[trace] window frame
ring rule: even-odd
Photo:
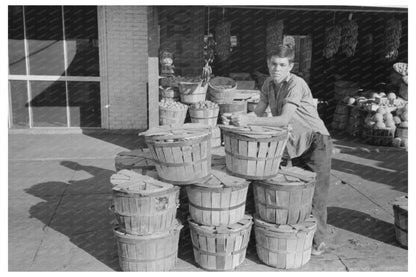
[[[64,71],[64,75],[30,75],[30,59],[28,58],[29,48],[27,36],[25,12],[25,6],[22,6],[23,25],[24,39],[25,59],[26,75],[10,74],[10,69],[8,66],[8,81],[19,80],[26,81],[28,105],[29,129],[37,129],[35,128],[43,129],[47,128],[52,129],[59,128],[82,129],[80,128],[99,129],[108,127],[108,112],[106,102],[108,98],[103,90],[104,87],[103,82],[103,60],[102,37],[103,31],[101,25],[100,27],[102,13],[99,8],[99,6],[96,6],[97,10],[97,29],[98,35],[99,55],[98,59],[100,71],[99,72],[99,76],[67,76],[68,61],[65,28],[65,14],[64,10],[65,6],[61,6],[63,41],[64,63],[65,70]],[[67,126],[65,127],[39,127],[33,126],[33,113],[31,105],[32,94],[31,91],[30,81],[65,81],[66,108]],[[101,126],[97,127],[80,127],[82,126],[75,127],[71,126],[70,109],[69,103],[68,86],[68,81],[85,82],[99,82],[100,86],[101,118]],[[9,119],[8,121],[10,129],[13,125],[12,108],[11,101],[12,93],[9,86]]]

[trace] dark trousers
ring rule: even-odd
[[[327,230],[327,202],[330,180],[332,145],[331,137],[327,135],[323,135],[319,133],[314,133],[311,138],[311,147],[300,156],[292,159],[291,161],[293,166],[301,167],[316,173],[315,185],[315,189],[312,202],[312,213],[317,221],[317,229],[314,236],[313,244],[318,245],[326,240]]]

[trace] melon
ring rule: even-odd
[[[382,122],[378,121],[374,126],[374,128],[377,128],[382,129],[386,128],[386,127],[385,123],[381,121]]]
[[[393,139],[392,144],[394,147],[400,147],[402,143],[402,139],[398,137],[397,137]]]
[[[395,116],[394,115],[393,120],[395,123],[397,125],[401,123],[401,120],[399,116]]]
[[[388,111],[383,107],[379,107],[377,110],[377,113],[379,113],[383,115]]]
[[[384,120],[386,121],[390,120],[391,122],[393,120],[393,116],[390,112],[386,112],[383,116]]]
[[[394,128],[396,127],[395,123],[392,119],[390,120],[386,120],[385,123],[386,127],[389,128]]]
[[[402,113],[401,116],[402,120],[404,121],[408,121],[408,112],[406,111]]]
[[[352,97],[349,98],[347,103],[350,105],[353,105],[355,103],[356,99]]]
[[[383,122],[383,114],[382,114],[378,112],[376,113],[375,113],[373,117],[374,119],[374,121],[379,122]]]
[[[392,92],[390,92],[387,96],[388,99],[394,99],[392,100],[396,99],[396,94]]]

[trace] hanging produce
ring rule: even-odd
[[[278,46],[283,43],[283,30],[284,26],[283,24],[283,20],[276,20],[278,21],[273,21],[268,23],[266,30],[266,36],[267,34],[266,41],[266,48],[268,56],[270,54],[272,50],[277,49]]]
[[[340,45],[341,39],[341,30],[342,30],[341,26],[337,25],[334,26],[326,28],[325,47],[323,51],[323,56],[329,59],[333,57],[338,51]]]
[[[219,59],[219,61],[224,61],[228,59],[230,55],[231,44],[230,40],[231,34],[231,22],[226,22],[224,21],[215,27],[215,39],[217,44],[216,47],[216,53]]]
[[[397,58],[398,54],[398,49],[400,44],[400,40],[402,31],[402,26],[401,21],[394,18],[392,18],[387,21],[385,29],[385,58],[388,60],[394,60]]]
[[[350,20],[346,22],[342,25],[341,35],[342,37],[341,41],[342,51],[342,52],[346,54],[347,57],[350,57],[354,55],[357,43],[358,31],[358,25],[354,20]]]
[[[287,46],[289,48],[295,49],[296,42],[295,44],[295,38],[292,36],[285,36],[283,40],[283,45]]]

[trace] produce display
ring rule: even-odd
[[[399,108],[403,107],[407,102],[407,101],[395,95],[395,93],[391,92],[386,95],[384,92],[377,93],[375,92],[368,92],[360,96],[350,97],[346,97],[343,101],[349,105],[356,106],[360,107],[368,111],[373,112],[377,111],[380,107],[384,107],[390,112],[394,111]]]
[[[194,103],[189,107],[192,109],[212,109],[219,108],[218,104],[215,103],[207,100],[206,101],[202,101],[195,103]]]
[[[399,62],[400,63],[396,63],[393,65],[393,69],[398,73],[403,76],[408,76],[408,65],[407,63],[403,63]]]
[[[341,32],[342,28],[338,25],[336,25],[326,29],[325,45],[326,45],[323,52],[324,57],[329,58],[333,57],[338,51],[340,45],[341,39]]]
[[[341,35],[342,33],[342,40],[341,42],[342,52],[346,54],[347,57],[350,57],[354,55],[356,47],[358,40],[357,41],[358,33],[358,25],[354,20],[350,20],[346,22],[342,25]]]
[[[388,60],[393,60],[397,58],[398,54],[398,49],[400,44],[400,40],[402,31],[402,26],[401,21],[394,18],[392,18],[387,21],[385,29],[385,37],[384,41],[385,45],[385,58]]]
[[[218,57],[219,61],[224,61],[228,59],[230,55],[231,45],[230,39],[231,35],[231,22],[223,22],[216,26],[215,31],[215,39],[217,44],[216,47],[216,53]]]
[[[174,99],[167,98],[163,98],[159,103],[159,107],[166,109],[173,110],[183,110],[188,108],[188,106],[179,102],[172,100]]]
[[[365,124],[369,127],[376,128],[374,129],[392,128],[396,128],[395,122],[393,119],[393,114],[384,107],[380,107],[373,116],[370,112],[365,119]]]
[[[201,77],[197,76],[177,76],[178,83],[181,82],[187,82],[198,83],[202,81]]]
[[[283,30],[284,26],[283,24],[283,20],[277,20],[279,21],[275,21],[268,23],[266,30],[266,46],[267,54],[270,54],[270,52],[278,47],[278,45],[282,44],[283,40]]]

